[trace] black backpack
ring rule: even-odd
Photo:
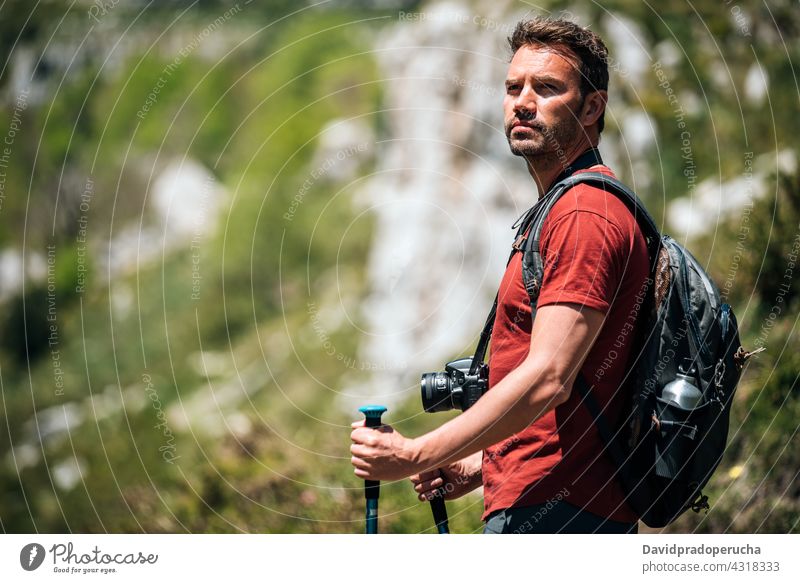
[[[707,497],[701,491],[719,464],[726,446],[731,403],[744,363],[750,355],[740,345],[737,320],[729,305],[721,302],[718,288],[691,254],[680,244],[668,236],[660,234],[652,218],[634,193],[616,179],[602,173],[585,172],[570,176],[554,185],[521,220],[514,247],[522,253],[522,273],[534,315],[543,273],[539,244],[543,223],[549,211],[564,193],[577,184],[588,184],[613,194],[625,203],[636,219],[646,239],[650,260],[650,276],[639,312],[638,333],[621,391],[630,397],[623,420],[614,427],[607,421],[585,378],[580,373],[574,385],[589,411],[615,465],[629,504],[647,526],[658,528],[668,525],[689,508],[697,512],[709,508]],[[677,379],[694,386],[702,394],[695,407],[683,408],[666,398],[665,387]],[[496,311],[496,301],[481,337],[475,357],[482,362]]]

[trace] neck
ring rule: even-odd
[[[567,150],[556,153],[547,153],[540,156],[530,157],[526,157],[527,167],[530,174],[537,186],[540,198],[546,194],[550,187],[559,176],[567,170],[580,155],[592,148],[596,148],[597,144],[590,143],[588,140],[582,140]]]

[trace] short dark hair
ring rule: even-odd
[[[609,76],[608,69],[608,50],[601,38],[594,32],[567,20],[535,18],[518,22],[512,34],[508,39],[513,56],[522,46],[541,45],[558,50],[559,45],[565,47],[578,58],[581,81],[580,89],[582,97],[593,91],[608,89]],[[599,131],[602,132],[604,125],[604,112],[599,119]]]

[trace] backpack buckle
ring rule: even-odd
[[[722,388],[722,380],[724,376],[726,369],[726,365],[724,360],[720,359],[717,364],[715,368],[713,381],[718,390]]]
[[[726,369],[726,365],[724,360],[720,359],[715,367],[713,379],[713,383],[715,388],[716,398],[720,403],[724,403],[724,392],[722,387],[722,383]]]
[[[694,512],[699,513],[702,509],[707,514],[710,507],[707,496],[700,493],[697,498],[691,503],[690,507]]]

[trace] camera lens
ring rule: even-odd
[[[450,410],[455,408],[452,399],[451,379],[445,372],[436,372],[434,373],[426,373],[421,376],[421,394],[424,410],[430,413]]]

